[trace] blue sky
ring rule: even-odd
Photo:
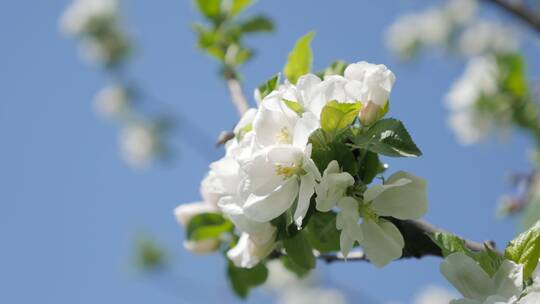
[[[94,93],[108,82],[102,72],[80,60],[74,42],[59,35],[57,19],[68,2],[59,0],[37,1],[3,0],[0,4],[0,26],[3,30],[0,51],[0,205],[0,235],[3,242],[0,258],[1,303],[182,303],[235,302],[225,280],[223,259],[218,256],[195,257],[182,250],[183,231],[177,227],[171,212],[177,204],[197,200],[200,179],[204,176],[209,161],[182,141],[189,132],[179,133],[179,151],[174,160],[145,171],[132,171],[118,157],[116,127],[95,115],[91,101]],[[280,70],[295,40],[312,29],[317,33],[313,45],[317,70],[339,57],[350,62],[362,60],[387,64],[397,76],[390,115],[403,120],[425,155],[418,159],[388,160],[391,170],[404,169],[429,179],[430,210],[426,218],[442,227],[476,240],[494,239],[501,246],[515,234],[514,221],[495,219],[495,204],[500,195],[510,190],[504,179],[510,171],[528,169],[526,152],[529,142],[519,135],[512,136],[503,144],[496,141],[473,147],[459,147],[446,124],[446,113],[440,98],[462,71],[464,62],[437,52],[428,54],[411,63],[400,63],[385,48],[382,34],[390,22],[403,11],[428,5],[430,1],[311,1],[307,0],[279,1],[261,0],[250,12],[263,12],[273,17],[277,25],[277,33],[252,39],[247,42],[257,48],[257,57],[242,70],[249,95],[255,86]],[[164,106],[189,117],[212,137],[235,124],[236,117],[223,84],[217,75],[217,65],[196,50],[190,23],[199,18],[189,0],[142,1],[125,1],[127,21],[138,48],[129,72],[147,90],[165,102]],[[439,259],[428,258],[420,260],[398,261],[381,270],[365,263],[345,263],[319,266],[325,281],[334,286],[367,295],[378,303],[392,300],[407,303],[426,284],[446,285],[438,270]],[[142,277],[132,268],[133,240],[141,232],[150,233],[168,248],[176,277],[154,280]],[[525,54],[538,54],[538,45],[525,43]],[[208,153],[217,159],[222,152],[208,145]],[[540,64],[537,56],[530,69],[537,72]],[[249,300],[254,303],[265,296],[258,292]]]

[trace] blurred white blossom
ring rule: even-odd
[[[142,123],[128,126],[123,130],[122,129],[120,140],[122,155],[126,162],[131,166],[135,168],[143,168],[148,166],[155,158],[159,152],[160,145],[159,144],[159,136],[151,126]]]
[[[73,0],[64,12],[60,20],[61,29],[67,34],[74,35],[80,35],[87,32],[98,23],[112,19],[114,19],[118,11],[118,0]]]
[[[429,47],[446,45],[456,27],[468,22],[474,15],[476,10],[476,1],[470,0],[453,0],[448,2],[443,6],[430,8],[420,12],[404,14],[397,18],[389,28],[386,35],[387,44],[392,51],[404,57],[410,57],[420,46],[427,46]]]
[[[446,104],[450,112],[448,120],[448,124],[454,131],[460,143],[467,145],[477,142],[487,135],[491,129],[493,124],[489,117],[482,113],[478,110],[476,104],[480,98],[493,95],[498,91],[498,68],[496,59],[491,56],[473,57],[468,63],[464,73],[452,86],[445,99]]]
[[[519,47],[519,41],[516,37],[516,33],[508,25],[504,25],[498,22],[479,19],[474,22],[463,31],[458,41],[459,48],[462,53],[468,56],[474,56],[489,53],[506,53],[514,51]]]
[[[107,118],[118,118],[128,109],[130,100],[128,90],[123,86],[117,85],[113,85],[105,88],[98,92],[94,100],[95,106],[97,113]]]

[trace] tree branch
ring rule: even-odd
[[[524,5],[520,2],[516,1],[498,0],[483,0],[486,2],[491,3],[517,18],[531,27],[536,31],[540,33],[540,16],[531,9]]]
[[[403,253],[400,259],[413,258],[421,258],[425,256],[430,256],[443,257],[441,249],[431,239],[428,235],[437,232],[447,232],[423,220],[401,220],[393,218],[385,218],[393,223],[400,231],[405,241],[405,245],[403,249]],[[328,263],[344,261],[369,261],[363,252],[357,251],[351,253],[346,260],[340,253],[336,254],[318,254],[317,258]],[[465,240],[466,246],[471,250],[477,252],[483,250],[485,246],[495,250],[495,245],[493,241],[487,241],[483,243],[473,242],[475,241]]]
[[[247,100],[245,96],[241,85],[236,72],[230,68],[226,68],[224,72],[224,77],[226,81],[230,94],[232,103],[236,108],[239,116],[242,116],[249,108]]]

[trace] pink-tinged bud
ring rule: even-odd
[[[372,102],[368,102],[363,108],[360,113],[359,116],[360,122],[361,122],[363,126],[370,126],[381,118],[382,108],[376,104]]]

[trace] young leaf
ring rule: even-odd
[[[233,0],[231,6],[229,14],[233,17],[239,14],[249,6],[253,3],[253,0]]]
[[[452,234],[448,233],[438,232],[433,233],[435,234],[429,234],[429,236],[441,249],[444,258],[445,257],[453,253],[459,252],[463,252],[467,254],[469,250],[465,245],[464,240]]]
[[[354,154],[346,144],[337,140],[329,135],[322,129],[318,129],[312,133],[309,139],[309,143],[311,143],[313,148],[311,157],[320,171],[323,172],[332,160],[336,160],[342,166],[343,170],[355,176],[358,171],[358,165]]]
[[[390,118],[388,119],[383,119],[377,122],[364,133],[360,134],[353,139],[354,145],[355,147],[369,150],[378,154],[395,157],[413,157],[422,155],[422,153],[413,141],[411,137],[401,121]]]
[[[287,78],[291,83],[296,84],[299,77],[310,72],[312,64],[313,57],[311,47],[310,45],[314,35],[314,32],[309,32],[309,33],[297,40],[297,41],[293,49],[288,56],[288,60],[284,68],[284,73]]]
[[[198,8],[201,13],[210,19],[213,20],[217,18],[221,12],[221,0],[196,0],[196,3]]]
[[[315,258],[313,253],[312,248],[306,239],[304,231],[300,231],[292,237],[287,239],[284,239],[283,243],[288,256],[289,256],[294,263],[300,267],[307,269],[313,269],[315,266]]]
[[[333,212],[314,212],[307,225],[305,230],[307,233],[307,238],[312,247],[322,253],[338,251],[340,250],[340,232],[336,228],[336,214]]]
[[[241,31],[244,33],[270,32],[274,31],[274,26],[272,20],[265,16],[255,16],[245,21],[240,24]]]
[[[186,232],[187,234],[186,238],[190,240],[201,240],[214,238],[218,238],[222,233],[232,231],[233,227],[232,223],[228,220],[224,218],[221,214],[215,213],[203,213],[195,216],[190,220],[187,226]]]
[[[466,244],[464,240],[450,233],[437,232],[428,236],[441,248],[444,257],[456,252],[462,252],[476,261],[487,274],[491,277],[493,277],[499,268],[503,260],[503,259],[500,255],[486,246],[483,251],[475,252],[466,247]]]
[[[260,100],[264,99],[269,94],[278,87],[280,78],[280,74],[277,74],[271,78],[257,88],[257,90]]]
[[[524,280],[527,280],[531,275],[538,263],[540,256],[540,221],[537,221],[535,225],[526,231],[522,233],[509,243],[505,250],[504,257],[519,264],[523,264],[523,271]]]
[[[243,268],[236,267],[230,260],[228,264],[227,271],[228,277],[233,290],[239,297],[244,298],[248,295],[250,289],[262,284],[265,282],[268,276],[268,270],[264,264],[259,264],[251,269]]]
[[[287,106],[290,109],[300,115],[305,111],[302,105],[295,101],[294,101],[283,99],[283,101]]]
[[[348,127],[353,123],[357,116],[362,106],[362,103],[339,103],[336,101],[331,101],[324,106],[321,112],[321,126],[323,130],[330,133],[338,131]]]

